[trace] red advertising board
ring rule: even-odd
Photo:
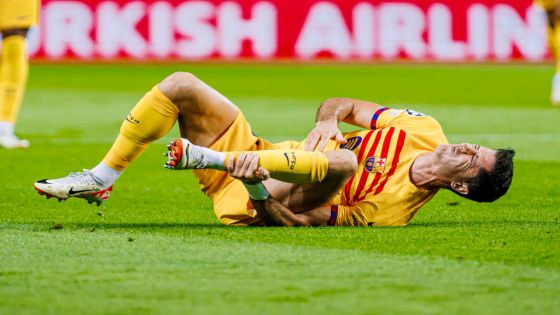
[[[391,60],[402,59],[436,61],[496,61],[519,60],[539,61],[548,58],[546,39],[546,21],[543,12],[529,0],[483,0],[477,1],[455,0],[428,1],[422,0],[381,1],[315,0],[283,1],[279,0],[196,1],[173,1],[151,0],[138,1],[106,0],[102,1],[88,0],[77,1],[43,0],[41,25],[30,36],[30,50],[35,59],[183,59],[190,60],[251,58],[262,59],[290,58],[302,60],[324,58],[339,60]]]

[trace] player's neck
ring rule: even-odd
[[[441,178],[438,171],[437,164],[434,159],[434,155],[433,151],[428,153],[425,153],[418,156],[413,163],[410,169],[409,174],[410,181],[417,187],[421,189],[432,189],[444,187],[445,185]]]

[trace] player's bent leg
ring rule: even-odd
[[[192,75],[187,73],[174,73],[165,79],[144,96],[136,105],[123,123],[120,133],[115,142],[103,160],[91,171],[84,171],[80,177],[73,173],[68,177],[52,180],[43,180],[35,183],[35,187],[39,193],[65,200],[70,197],[78,197],[90,200],[90,194],[94,197],[103,192],[101,200],[107,199],[114,183],[123,170],[143,152],[149,143],[165,135],[172,127],[178,118],[181,124],[181,133],[186,134],[203,144],[209,143],[220,136],[237,115],[238,109],[230,102],[214,90]],[[84,182],[88,182],[89,188],[78,189]],[[206,130],[202,131],[205,126],[209,126]],[[93,182],[87,178],[92,176]],[[201,137],[196,133],[201,131]],[[92,199],[98,203],[98,199]],[[75,192],[81,190],[80,194]]]
[[[0,75],[0,148],[5,148],[9,149],[18,148],[27,148],[30,143],[26,140],[20,139],[14,135],[14,130],[21,105],[28,73],[28,59],[26,49],[26,40],[27,28],[17,29],[2,30],[2,43]]]

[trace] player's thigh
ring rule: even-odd
[[[193,81],[191,96],[180,103],[181,110],[181,131],[186,133],[186,135],[196,138],[201,134],[207,134],[212,138],[219,137],[234,121],[239,111],[238,107],[234,105],[231,101],[216,90],[201,80],[197,78]],[[215,139],[210,139],[212,144]]]
[[[208,147],[216,141],[228,128],[234,121],[239,111],[239,109],[227,98],[194,75],[186,72],[176,72],[169,76],[160,83],[159,86],[163,93],[171,99],[180,109],[179,121],[181,136],[188,139],[195,144]]]
[[[325,181],[317,183],[301,184],[296,184],[283,182],[273,179],[269,179],[263,183],[273,198],[277,200],[293,212],[297,213],[307,211],[324,205],[328,203],[337,196],[340,190],[340,186],[336,183]]]

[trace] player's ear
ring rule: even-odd
[[[469,190],[467,183],[463,181],[459,182],[455,181],[453,181],[450,183],[451,189],[452,189],[456,192],[462,195],[464,195],[468,194]]]

